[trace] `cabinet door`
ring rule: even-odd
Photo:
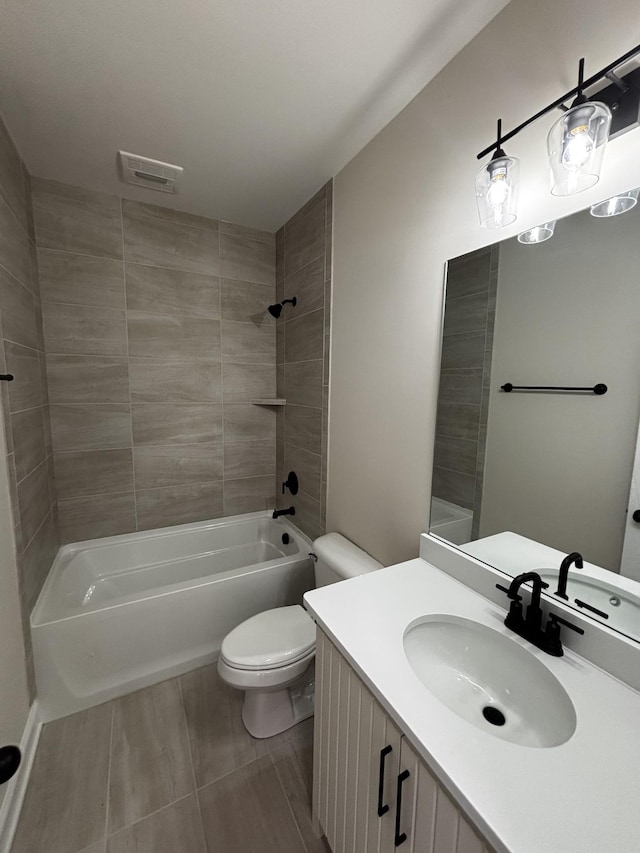
[[[370,794],[369,820],[368,824],[369,836],[367,840],[366,853],[386,853],[394,850],[394,834],[396,803],[396,792],[400,763],[401,733],[376,701],[372,699],[373,704],[370,766],[369,777],[373,790]]]
[[[453,802],[439,785],[405,738],[403,736],[401,750],[400,774],[408,772],[408,776],[402,781],[400,809],[396,811],[398,833],[394,839],[398,853],[488,853],[481,840]]]
[[[400,733],[351,668],[322,633],[318,631],[316,667],[316,709],[314,755],[314,789],[313,800],[314,816],[325,833],[333,853],[375,853],[393,849],[396,782],[400,760]]]

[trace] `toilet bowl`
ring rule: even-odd
[[[312,715],[314,707],[315,624],[301,605],[294,605],[264,611],[242,622],[224,638],[218,663],[218,672],[223,681],[236,688],[245,691],[242,713],[243,723],[251,735],[258,738],[266,738],[282,732]],[[382,568],[381,564],[339,534],[331,533],[316,539],[314,543],[316,586],[322,586]]]

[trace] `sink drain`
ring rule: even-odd
[[[501,726],[505,724],[506,720],[505,716],[499,709],[494,706],[486,706],[482,709],[482,713],[485,719],[491,724],[495,726]]]

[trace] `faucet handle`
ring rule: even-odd
[[[549,654],[560,657],[564,655],[561,639],[560,625],[567,627],[582,635],[585,631],[554,613],[550,613],[544,634],[544,645],[540,647]]]
[[[549,613],[549,620],[546,628],[553,630],[559,625],[569,628],[580,635],[584,635],[584,630],[554,613]]]
[[[298,493],[299,485],[298,479],[296,474],[294,471],[290,471],[287,480],[282,483],[282,494],[285,495],[285,489],[289,489],[290,493],[295,496]]]
[[[515,601],[521,601],[523,596],[519,594],[511,595],[509,589],[505,587],[500,584],[496,584],[496,588],[501,591],[505,593],[510,598]]]

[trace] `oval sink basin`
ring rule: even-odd
[[[479,623],[451,615],[434,615],[414,621],[407,629],[404,636],[405,654],[416,675],[427,689],[451,710],[480,729],[501,739],[529,747],[554,747],[566,742],[576,730],[576,715],[571,699],[556,677],[535,657],[511,639]]]

